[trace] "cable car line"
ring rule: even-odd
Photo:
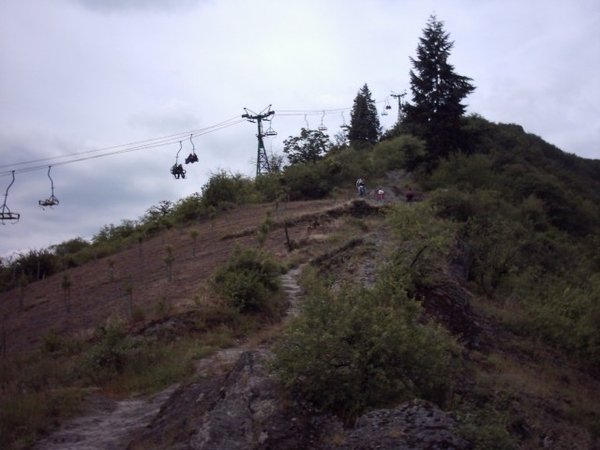
[[[54,166],[64,165],[109,156],[171,145],[181,141],[184,137],[189,136],[192,146],[192,154],[195,155],[195,149],[192,137],[199,136],[226,128],[244,122],[238,115],[206,128],[199,129],[190,131],[113,146],[61,155],[14,163],[0,165],[0,178],[16,173],[23,173],[45,169],[50,163]],[[323,120],[327,114],[341,114],[344,118],[344,112],[350,112],[352,108],[331,108],[333,109],[308,110],[277,110],[277,116],[303,116],[308,127],[307,116],[321,115],[321,128],[326,129]],[[276,132],[270,127],[266,136],[277,136]],[[348,127],[343,123],[342,128]]]
[[[32,165],[31,166],[13,170],[17,173],[22,173],[39,170],[47,167],[47,162],[62,159],[66,161],[57,161],[52,164],[55,166],[69,164],[97,158],[125,153],[170,145],[179,142],[183,136],[187,135],[194,136],[198,136],[212,132],[238,124],[244,121],[236,117],[207,128],[195,130],[190,134],[190,132],[176,134],[159,138],[149,139],[121,145],[58,156],[5,165],[0,165],[0,168]],[[0,171],[0,177],[6,176],[10,176],[12,170]]]

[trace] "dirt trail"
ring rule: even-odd
[[[57,431],[38,442],[34,448],[39,450],[121,450],[125,448],[134,431],[147,425],[158,412],[161,406],[178,386],[175,385],[150,398],[144,397],[132,398],[119,401],[98,396],[93,396],[88,399],[88,405],[83,416],[66,421]]]
[[[149,424],[178,386],[174,385],[151,397],[139,397],[121,400],[117,400],[96,396],[91,396],[83,416],[69,420],[60,426],[57,430],[35,444],[34,450],[124,450],[134,435]],[[196,376],[206,378],[222,374],[232,367],[243,352],[249,349],[246,344],[221,350],[197,362],[195,366]],[[302,270],[302,266],[291,270],[280,277],[289,303],[286,319],[298,314],[297,298],[301,290],[296,281]]]

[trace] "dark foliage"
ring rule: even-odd
[[[214,277],[214,284],[216,291],[223,295],[230,305],[237,309],[242,313],[265,313],[271,316],[278,316],[282,310],[282,305],[280,297],[276,295],[280,290],[279,276],[282,269],[265,253],[259,249],[237,247],[226,264],[219,268]]]
[[[436,16],[432,15],[429,20],[417,47],[417,58],[410,58],[413,68],[410,72],[411,88],[413,102],[404,104],[405,116],[403,126],[409,132],[427,141],[428,163],[432,167],[437,160],[459,149],[461,142],[460,118],[464,114],[466,106],[460,102],[475,89],[470,78],[456,74],[453,66],[447,61],[454,43],[449,40],[449,35],[444,31],[443,22],[437,20]]]
[[[291,135],[284,143],[284,151],[290,164],[306,164],[315,163],[323,158],[328,152],[332,145],[329,140],[329,136],[318,130],[310,130],[302,127],[300,136],[292,137]]]
[[[366,145],[373,145],[378,141],[381,134],[381,127],[376,106],[366,82],[358,93],[354,100],[353,108],[351,114],[351,121],[348,133],[348,138],[351,145],[360,148]]]

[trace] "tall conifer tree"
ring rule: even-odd
[[[409,58],[413,68],[410,72],[410,80],[413,104],[407,102],[404,106],[405,117],[404,124],[409,131],[426,141],[429,162],[433,162],[459,149],[460,143],[460,119],[466,110],[466,106],[460,102],[475,89],[470,78],[456,74],[453,65],[449,64],[448,59],[454,44],[449,38],[449,34],[444,31],[443,22],[437,20],[436,15],[431,15],[417,47],[417,58]]]
[[[358,93],[354,101],[351,117],[350,128],[348,134],[348,138],[351,145],[374,144],[378,141],[381,133],[381,127],[375,102],[372,98],[368,85],[365,83]]]

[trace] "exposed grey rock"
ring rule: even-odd
[[[457,435],[455,421],[434,405],[425,401],[408,402],[394,409],[376,410],[359,417],[353,428],[345,429],[340,420],[333,416],[314,414],[286,395],[275,375],[269,372],[268,365],[271,355],[267,349],[244,352],[228,375],[212,380],[200,380],[175,392],[143,434],[130,445],[130,449],[230,450],[266,449],[289,450],[378,449],[382,450],[401,449],[470,449],[469,444]]]
[[[56,432],[42,439],[36,443],[35,450],[117,450],[125,447],[137,429],[148,424],[158,412],[160,407],[177,387],[173,386],[151,398],[141,397],[118,401],[101,397],[93,397],[89,399],[88,409],[85,415],[68,422]]]
[[[375,410],[360,417],[353,428],[337,435],[335,443],[323,447],[323,449],[362,450],[392,450],[409,449],[414,450],[457,449],[468,449],[471,445],[456,433],[457,425],[454,420],[430,402],[419,400],[415,400],[401,405],[393,409]]]

